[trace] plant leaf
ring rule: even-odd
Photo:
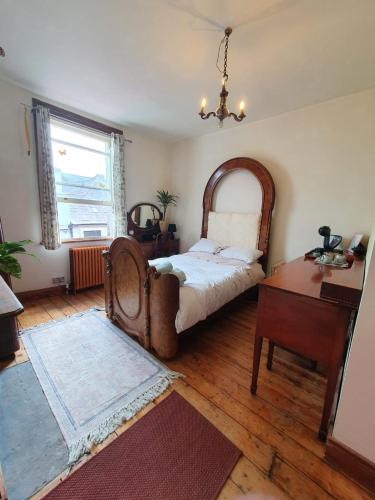
[[[16,258],[10,255],[5,255],[0,258],[0,271],[7,273],[17,278],[21,278],[21,266]]]

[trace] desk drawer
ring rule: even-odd
[[[350,319],[350,311],[340,306],[319,300],[287,292],[283,290],[265,286],[260,286],[257,316],[257,335],[270,339],[277,344],[292,350],[302,355],[323,363],[329,363],[334,348],[344,343]]]

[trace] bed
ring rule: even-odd
[[[257,263],[248,264],[238,260],[201,252],[189,252],[184,254],[168,257],[168,261],[185,272],[187,279],[181,288],[178,278],[170,273],[162,274],[156,271],[155,265],[161,260],[148,261],[144,255],[141,247],[135,239],[129,236],[117,238],[113,241],[108,251],[104,253],[105,267],[105,304],[107,316],[129,335],[136,337],[146,349],[153,349],[160,358],[165,359],[173,357],[177,352],[179,335],[246,291],[253,288],[265,275],[269,245],[269,238],[275,195],[274,183],[270,174],[264,166],[256,160],[248,158],[234,158],[224,163],[213,172],[204,190],[201,237],[219,241],[223,247],[234,246],[257,248],[264,253]],[[214,210],[215,191],[224,178],[233,172],[249,171],[257,180],[261,189],[261,199],[259,208],[253,212],[219,212]]]

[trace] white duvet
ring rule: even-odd
[[[187,279],[185,283],[180,289],[180,305],[175,324],[177,333],[184,331],[214,312],[249,288],[253,286],[266,276],[258,262],[250,265],[238,260],[225,258],[207,253],[191,252],[165,258],[149,261],[150,265],[167,261],[171,262],[173,267],[181,269],[185,272]]]

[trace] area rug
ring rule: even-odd
[[[173,379],[180,375],[169,370],[107,319],[98,311],[90,311],[60,321],[38,326],[23,333],[23,341],[34,369],[68,446],[70,465],[76,461],[95,444],[101,442],[121,424],[132,417],[143,407],[167,389]]]
[[[30,362],[25,362],[18,365],[0,371],[0,460],[7,492],[10,500],[24,500],[31,496],[56,477],[68,467],[68,449],[61,431],[51,410]]]
[[[56,499],[94,500],[115,499],[138,500],[144,499],[163,500],[210,500],[216,498],[241,455],[241,451],[176,392],[174,392],[120,436],[60,484],[44,498],[51,500]]]

